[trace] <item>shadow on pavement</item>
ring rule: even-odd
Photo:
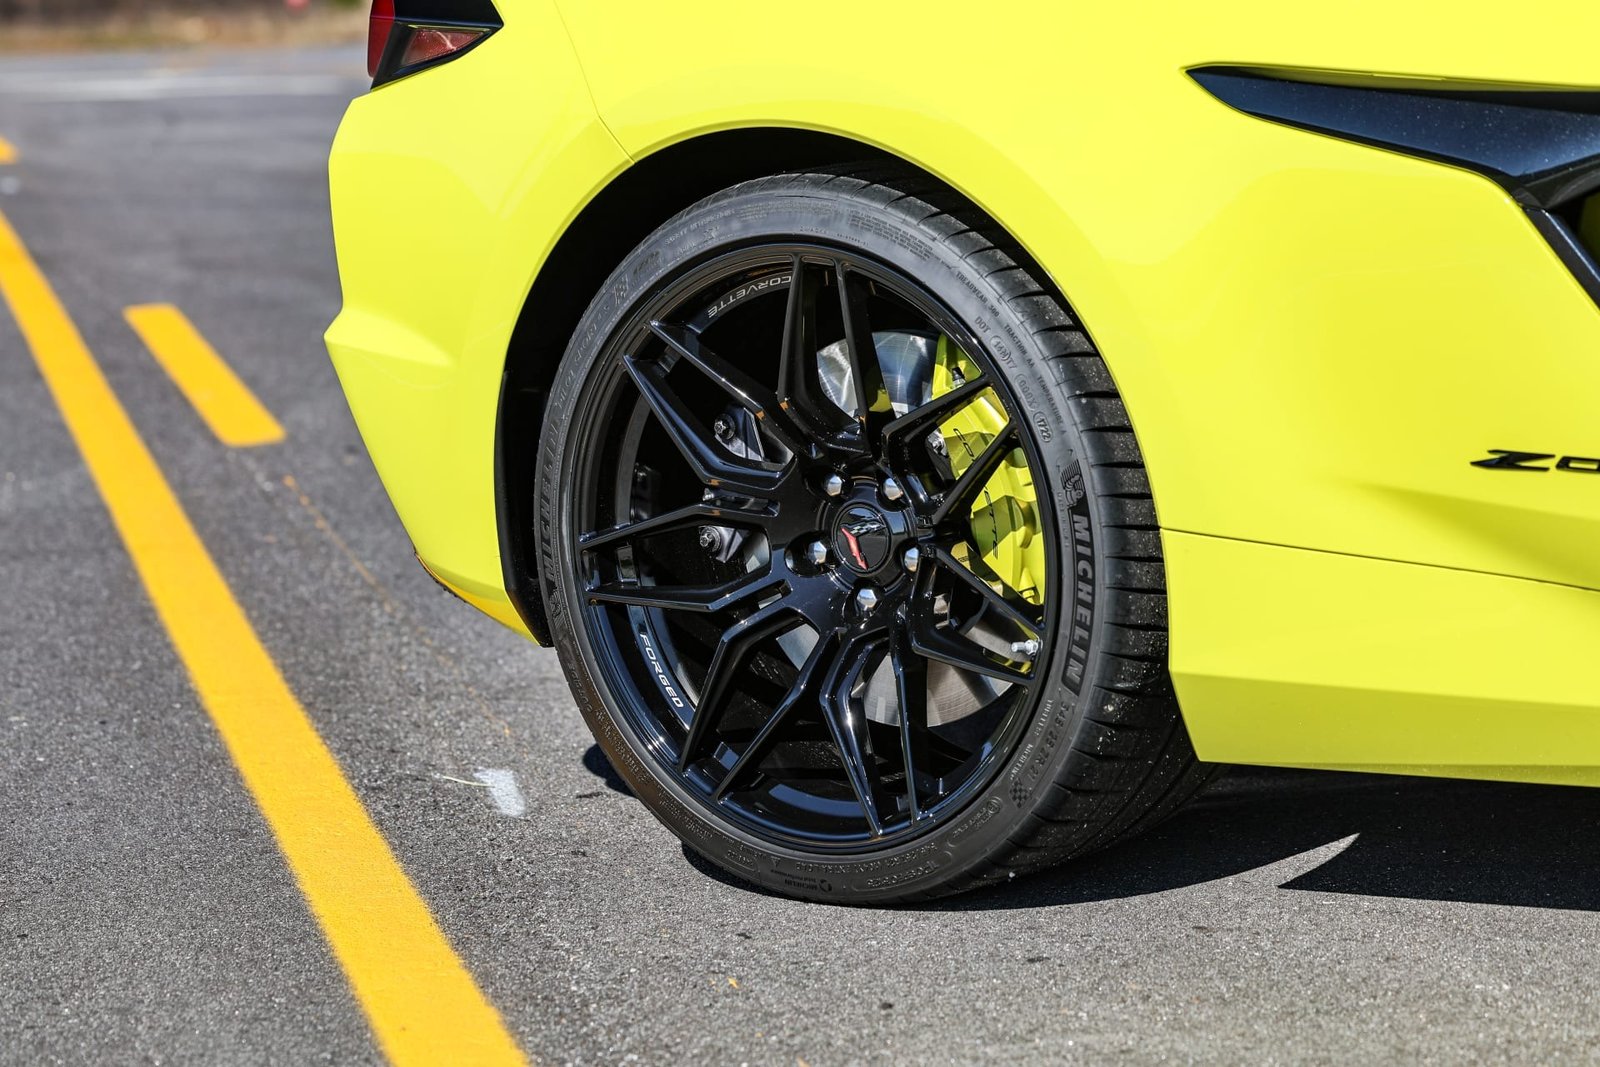
[[[1015,882],[924,905],[922,909],[958,911],[1020,909],[1132,897],[1196,885],[1272,865],[1354,836],[1346,848],[1308,870],[1286,869],[1282,889],[1425,900],[1600,911],[1600,790],[1361,774],[1235,767],[1164,825],[1133,841]],[[719,869],[685,847],[684,856],[697,870],[731,887],[772,895]]]
[[[585,751],[581,759],[584,768],[602,780],[606,787],[625,796],[633,796],[631,790],[623,779],[618,774],[598,744],[593,744]]]
[[[1168,822],[1141,838],[1034,877],[933,905],[952,910],[1021,908],[1137,896],[1224,878],[1275,863],[1355,835],[1354,841],[1330,859],[1280,884],[1284,889],[1400,898],[1600,911],[1600,790],[1327,772],[1236,767]]]

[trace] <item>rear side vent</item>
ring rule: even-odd
[[[1351,74],[1214,66],[1189,70],[1190,76],[1211,95],[1240,111],[1258,118],[1474,170],[1501,185],[1517,202],[1595,302],[1600,305],[1600,92],[1543,89],[1453,90]]]

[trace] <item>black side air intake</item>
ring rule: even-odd
[[[1517,201],[1592,298],[1600,305],[1600,270],[1595,249],[1586,246],[1578,231],[1586,200],[1600,191],[1600,93],[1543,89],[1478,91],[1414,87],[1376,87],[1359,76],[1210,66],[1189,71],[1190,76],[1217,99],[1242,112],[1271,121],[1473,170],[1500,184]]]

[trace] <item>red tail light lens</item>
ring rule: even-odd
[[[483,36],[484,30],[471,29],[417,28],[412,33],[406,45],[400,65],[406,67],[439,59],[465,48]]]
[[[394,0],[373,0],[369,22],[367,57],[367,68],[369,77],[376,78],[384,52],[395,24]]]
[[[503,22],[492,0],[373,0],[369,20],[368,51],[368,71],[376,87],[453,58],[469,50],[502,27]]]

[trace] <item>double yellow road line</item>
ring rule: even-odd
[[[11,309],[191,681],[264,817],[357,997],[384,1052],[396,1064],[522,1064],[521,1053],[408,879],[273,662],[61,302],[5,217],[0,214],[0,290]],[[140,331],[166,349],[183,330],[167,313],[155,313]],[[230,386],[213,375],[208,386],[228,395]],[[254,433],[271,431],[258,422]]]

